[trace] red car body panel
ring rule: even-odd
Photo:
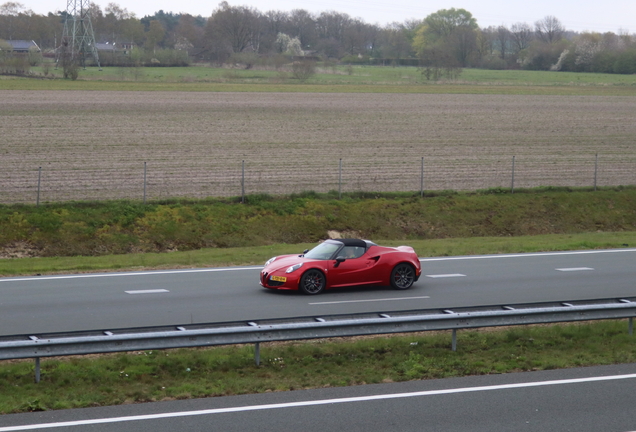
[[[303,255],[284,255],[276,257],[272,262],[264,267],[260,275],[260,285],[266,288],[280,290],[298,290],[301,277],[307,271],[311,269],[318,269],[325,275],[326,281],[325,289],[350,286],[369,285],[379,285],[390,286],[391,273],[395,266],[401,263],[408,263],[415,269],[416,279],[421,275],[421,265],[418,257],[413,248],[406,246],[400,246],[396,248],[379,246],[368,241],[369,245],[363,255],[356,258],[348,258],[340,262],[335,259],[317,259],[307,258]],[[285,273],[288,268],[302,263],[301,267],[289,273]]]

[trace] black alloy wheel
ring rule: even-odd
[[[415,280],[415,271],[413,267],[409,264],[405,263],[400,263],[394,267],[391,273],[391,277],[390,281],[391,285],[394,289],[401,290],[409,289],[413,284]]]
[[[302,292],[309,295],[313,295],[318,294],[324,291],[326,284],[326,279],[323,273],[316,269],[311,269],[306,271],[301,278],[299,287]]]

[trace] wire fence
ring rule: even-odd
[[[627,157],[623,154],[591,155],[508,156],[475,159],[458,157],[453,159],[431,157],[413,158],[391,157],[381,163],[360,158],[336,158],[329,164],[311,159],[301,163],[273,165],[247,159],[229,163],[190,167],[173,166],[166,162],[128,161],[119,168],[88,167],[71,169],[51,165],[24,170],[6,170],[0,173],[0,204],[37,204],[49,202],[116,200],[121,199],[149,201],[176,198],[241,197],[251,194],[285,195],[310,191],[319,193],[336,192],[340,195],[353,192],[410,192],[423,194],[427,191],[453,190],[460,191],[500,188],[512,192],[516,189],[544,186],[565,187],[583,187],[624,186],[636,184],[636,155]]]

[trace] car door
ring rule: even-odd
[[[379,283],[382,281],[372,269],[377,261],[364,252],[364,248],[360,248],[352,251],[350,248],[356,249],[355,247],[345,247],[339,254],[339,258],[344,258],[344,261],[336,260],[332,260],[328,278],[331,286],[341,286],[367,284]]]

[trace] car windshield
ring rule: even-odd
[[[306,258],[322,260],[328,260],[333,258],[335,254],[343,245],[339,242],[323,242],[312,249],[305,254],[304,255]]]

